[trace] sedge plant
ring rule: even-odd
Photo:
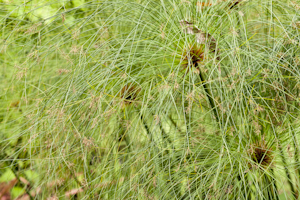
[[[246,0],[242,1],[226,0],[189,0],[162,0],[143,1],[136,0],[84,1],[33,1],[1,2],[1,62],[4,83],[0,83],[1,95],[0,125],[1,141],[0,182],[16,180],[17,184],[11,188],[14,198],[25,196],[32,199],[241,199],[299,199],[300,174],[299,165],[299,86],[300,2],[287,0]]]

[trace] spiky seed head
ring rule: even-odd
[[[271,166],[273,159],[274,155],[273,157],[272,149],[267,146],[265,142],[266,141],[258,141],[260,142],[256,142],[250,146],[249,153],[251,161],[250,164],[250,168],[254,167],[253,166],[253,164],[255,168],[259,167],[261,169],[265,169]]]
[[[135,99],[136,101],[137,96],[140,91],[140,89],[135,85],[131,83],[132,84],[128,84],[123,87],[121,91],[121,98],[124,99],[125,104],[131,104]]]
[[[186,69],[189,65],[198,68],[200,64],[200,63],[204,61],[205,57],[204,49],[202,45],[192,44],[194,45],[189,45],[188,47],[184,49],[184,52],[182,58],[182,64]]]

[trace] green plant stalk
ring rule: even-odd
[[[269,197],[267,198],[271,200],[274,199],[278,199],[278,196],[275,194],[279,194],[277,193],[277,189],[274,188],[274,179],[270,176],[266,174],[263,175],[264,179],[265,187],[267,188],[266,191],[267,194],[265,195]],[[276,187],[276,184],[275,185]]]
[[[294,129],[292,125],[290,125],[292,136],[294,148],[295,149],[294,154],[294,158],[296,163],[296,167],[295,170],[297,175],[298,173],[298,181],[296,178],[296,182],[299,182],[300,180],[300,172],[299,163],[300,165],[299,158],[299,146],[298,146],[296,134]],[[288,96],[287,98],[289,92],[284,87],[285,94],[285,98],[288,104]],[[293,65],[297,65],[291,57],[289,57],[288,62],[292,64]],[[297,190],[297,195],[299,198],[300,185],[298,184],[296,184]],[[287,105],[287,109],[289,113],[289,114],[294,112],[293,111],[290,106]],[[295,58],[296,56],[295,50],[293,48],[292,58]],[[299,92],[298,86],[296,92],[296,97],[298,96]],[[284,73],[284,75],[291,75],[291,72],[286,71],[287,73],[288,74]],[[288,46],[287,49],[291,48],[289,44]],[[289,119],[289,124],[291,124],[290,121]],[[293,105],[296,107],[297,107],[297,105]],[[294,103],[297,104],[297,101]],[[274,35],[274,31],[273,29],[273,33]],[[274,24],[273,25],[274,27]],[[290,83],[291,85],[291,82]],[[290,120],[290,117],[289,118]]]
[[[275,174],[274,176],[274,170],[272,169],[270,169],[271,173],[272,184],[274,189],[274,193],[276,200],[279,200],[278,191],[276,183],[276,180],[274,178]]]
[[[237,174],[237,177],[236,177],[239,183],[240,181],[241,183],[241,190],[243,191],[243,195],[246,200],[247,198],[247,187],[245,186],[245,182],[248,186],[248,180],[246,180],[245,176],[243,181],[240,175],[241,174]]]
[[[287,167],[287,163],[285,158],[284,155],[281,145],[279,143],[278,147],[279,145],[279,149],[283,164],[287,178],[289,185],[291,189],[291,191],[294,197],[294,199],[297,199],[297,196],[295,192],[294,186],[292,182],[290,173]]]
[[[251,188],[250,188],[247,174],[244,174],[243,176],[244,178],[243,185],[245,192],[245,199],[251,199],[251,191],[250,193]]]
[[[119,137],[119,139],[118,137],[120,144],[124,139],[125,141],[125,142],[130,152],[131,146],[129,139],[126,135],[127,131],[125,130],[124,129],[122,125],[122,122],[120,122],[121,135],[120,133]]]
[[[161,122],[159,120],[158,124],[160,128],[162,133],[163,139],[166,139],[171,146],[172,144],[172,148],[174,151],[174,145],[173,145],[171,140],[170,140],[169,136],[165,131],[162,126]]]
[[[267,8],[266,10],[265,8],[266,16],[266,24],[267,22],[265,29],[265,35],[266,39],[265,37],[266,41],[265,40],[266,44],[266,47],[270,46],[269,45],[269,40],[268,36],[270,32],[269,31],[270,29],[268,25],[269,19],[269,13],[268,8],[270,4],[269,3],[268,1]]]
[[[300,170],[298,164],[299,166],[299,153],[298,144],[296,140],[296,135],[294,130],[292,126],[290,126],[291,128],[293,140],[294,141],[293,143],[295,151],[294,152],[294,156],[296,164],[296,173],[298,173],[298,182],[300,179]],[[299,191],[299,188],[298,189]]]
[[[269,200],[273,199],[272,196],[272,190],[271,186],[273,185],[270,184],[269,177],[267,174],[264,174],[263,177],[262,186],[263,184],[265,188],[266,188],[264,192],[266,193],[265,196],[269,198],[267,199],[271,199]]]
[[[245,177],[244,175],[245,183],[247,183],[248,184],[247,187],[247,191],[248,189],[247,194],[247,199],[251,199],[251,186],[249,184],[248,178],[247,174]]]
[[[81,188],[85,188],[85,185],[80,182],[76,176],[73,170],[68,167],[71,173],[71,175],[74,179],[75,181]]]
[[[159,155],[155,158],[157,159],[161,159],[162,154],[160,153],[157,145],[153,138],[149,128],[147,124],[144,119],[144,117],[141,113],[140,115],[140,118],[143,125],[146,131],[150,138],[150,141],[154,143],[154,151],[156,155]],[[161,168],[157,161],[154,161],[156,168],[156,170],[161,171]],[[158,178],[157,182],[159,183],[157,183],[158,187],[162,184]]]
[[[140,118],[145,129],[147,133],[150,138],[150,140],[152,143],[153,141],[156,147],[155,141],[153,139],[152,135],[148,126],[144,119],[144,117],[141,113]]]
[[[217,109],[215,105],[214,101],[211,96],[211,93],[208,87],[205,82],[207,81],[205,80],[203,75],[199,67],[198,66],[198,62],[197,64],[196,62],[195,67],[199,69],[199,76],[202,83],[202,85],[205,91],[207,97],[209,101],[210,105],[213,110],[215,118],[218,123],[220,123],[220,121],[217,113]]]
[[[183,133],[177,125],[176,123],[171,116],[168,116],[168,117],[172,124],[178,132]]]

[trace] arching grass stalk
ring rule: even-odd
[[[273,177],[272,176],[274,174],[269,175],[265,173],[263,176],[264,184],[267,188],[265,196],[269,198],[267,199],[274,199],[278,200],[279,199],[278,194],[278,193],[275,181]]]
[[[297,139],[294,128],[292,127],[294,126],[290,126],[291,130],[292,138],[293,140],[294,150],[295,148],[294,152],[294,156],[296,164],[295,169],[295,170],[298,175],[298,181],[296,177],[296,180],[297,182],[300,181],[300,174],[299,159],[299,151]],[[297,196],[299,196],[299,184],[296,184],[298,190],[297,191]]]
[[[122,124],[122,120],[119,125],[121,131],[118,137],[118,139],[120,143],[124,140],[125,140],[126,146],[129,150],[130,152],[131,148],[131,144],[127,135],[126,135],[128,130],[126,128],[124,131],[124,125]]]
[[[140,118],[143,125],[147,133],[147,135],[148,135],[151,142],[154,142],[154,145],[155,143],[155,147],[156,145],[155,141],[153,139],[153,137],[149,128],[146,122],[143,114],[140,114]]]
[[[171,140],[169,136],[166,132],[163,127],[160,119],[158,119],[158,124],[162,133],[163,139],[163,140],[167,140],[170,145],[172,145],[172,149],[174,150],[174,145]]]
[[[288,183],[291,189],[291,192],[294,197],[294,199],[297,199],[297,194],[295,193],[295,189],[293,184],[292,182],[292,178],[288,169],[288,166],[285,158],[284,153],[280,144],[278,144],[278,146],[280,153],[284,168],[287,178]]]
[[[242,177],[241,178],[240,174],[237,174],[237,180],[242,183],[241,186],[241,190],[243,193],[244,198],[247,199],[251,199],[249,198],[251,193],[246,191],[250,190],[249,189],[248,179],[246,175],[245,177],[244,173]]]
[[[169,115],[168,118],[169,119],[171,123],[175,128],[178,132],[183,133],[183,132],[178,126],[172,117],[172,116]]]
[[[273,168],[270,169],[271,173],[271,181],[273,182],[271,182],[274,189],[274,193],[276,200],[279,200],[279,196],[277,187],[276,183],[276,179],[274,178],[275,176]]]
[[[82,188],[85,188],[85,185],[81,182],[79,181],[74,171],[65,161],[66,160],[63,160],[66,166],[69,170],[71,174],[71,175],[74,179],[77,184]]]
[[[164,129],[161,123],[160,119],[156,119],[158,120],[157,124],[159,127],[163,137],[163,141],[166,140],[167,140],[167,141],[171,146],[172,144],[172,148],[174,151],[174,145],[171,140],[169,136]],[[145,120],[144,115],[141,114],[140,117],[142,123],[146,131],[148,136],[149,136],[151,142],[153,142],[157,149],[157,145],[153,138],[153,136]],[[153,113],[152,115],[154,116]],[[167,151],[168,153],[168,150]]]

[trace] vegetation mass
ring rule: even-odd
[[[158,199],[299,199],[300,183],[299,139],[300,135],[300,48],[300,0],[106,0],[69,0],[65,1],[45,0],[0,0],[0,200],[17,199]]]

